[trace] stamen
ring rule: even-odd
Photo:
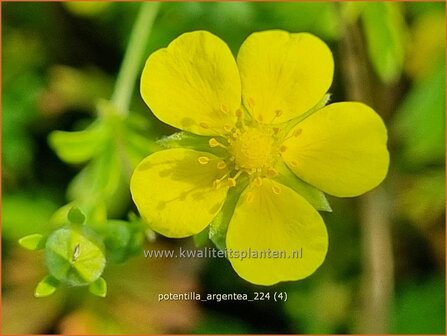
[[[295,137],[297,137],[302,133],[302,129],[300,128],[298,128],[294,130],[292,135]]]
[[[289,164],[294,167],[297,167],[298,165],[297,161],[290,161]]]
[[[293,137],[295,138],[302,134],[302,129],[300,128],[298,128],[294,130],[291,135],[287,136],[283,141],[284,142],[288,140]]]
[[[233,133],[232,135],[234,139],[235,138],[236,138],[240,136],[241,135],[241,131],[238,129],[236,129]]]
[[[277,118],[282,115],[283,111],[282,113],[282,110],[277,110],[273,113],[275,114],[271,121],[270,122],[271,125],[275,120]]]
[[[199,124],[202,128],[207,129],[209,129],[209,125],[208,124],[204,122],[200,122]]]
[[[285,152],[287,150],[287,146],[283,145],[281,145],[279,149],[281,153],[282,152]]]
[[[225,169],[227,166],[225,162],[223,161],[219,161],[217,164],[217,168],[221,170],[221,169]]]
[[[233,187],[236,186],[236,179],[234,178],[229,178],[227,179],[228,185],[229,187]]]
[[[226,132],[230,133],[232,129],[232,126],[228,124],[225,124],[224,127],[223,127]]]
[[[236,174],[237,175],[233,176],[233,180],[234,178],[235,180],[241,175],[242,171],[243,170],[239,170]]]
[[[272,178],[278,175],[279,174],[277,170],[273,168],[269,168],[267,171],[267,176],[271,178]]]
[[[208,157],[204,156],[198,158],[198,162],[203,165],[205,165],[209,163],[210,159]]]
[[[273,130],[273,132],[275,135],[279,133],[280,129],[279,127],[275,127],[271,129]]]
[[[213,186],[216,190],[220,187],[223,180],[228,177],[229,173],[226,173],[225,175],[218,179],[217,179],[213,182]]]
[[[209,141],[209,146],[213,148],[216,147],[221,147],[227,149],[227,146],[224,145],[219,142],[214,138],[211,138]]]
[[[255,172],[256,174],[256,168],[251,168],[247,170],[247,173],[250,175],[254,174]]]
[[[257,176],[254,180],[254,182],[257,187],[261,187],[263,183],[262,178],[258,176],[258,178]]]
[[[278,186],[272,186],[272,189],[273,193],[278,194],[281,192],[281,188]]]
[[[243,114],[243,112],[240,108],[236,110],[236,115],[238,119],[242,118]]]

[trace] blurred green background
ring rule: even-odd
[[[92,296],[84,288],[66,288],[47,298],[37,299],[32,295],[36,285],[46,272],[41,252],[35,253],[22,249],[16,242],[23,235],[54,231],[56,211],[69,201],[80,199],[89,204],[101,197],[102,205],[90,210],[104,217],[126,220],[128,211],[136,211],[130,201],[124,168],[104,154],[109,148],[85,154],[85,158],[70,157],[70,145],[85,148],[84,139],[48,140],[54,130],[74,131],[83,129],[96,119],[96,101],[110,98],[135,18],[141,3],[26,3],[2,2],[2,334],[73,333],[79,334],[130,333],[401,333],[445,334],[445,3],[361,3],[299,2],[295,3],[243,2],[200,3],[196,2],[162,3],[158,9],[146,54],[165,46],[183,32],[205,28],[225,40],[235,54],[245,38],[252,32],[269,29],[283,29],[293,32],[311,32],[322,38],[333,51],[336,69],[332,88],[332,101],[361,100],[373,106],[388,125],[391,162],[388,178],[376,191],[357,199],[329,199],[334,212],[323,214],[329,232],[330,244],[327,259],[315,274],[304,280],[267,287],[254,286],[240,279],[226,260],[213,259],[199,260],[145,259],[141,252],[119,264],[121,255],[114,255],[104,274],[110,288],[105,299]],[[139,96],[137,87],[133,96],[128,128],[133,135],[125,145],[132,164],[151,151],[152,140],[175,131],[154,118]],[[157,303],[158,293],[186,291],[209,293],[242,293],[286,291],[288,302],[203,302],[186,301]],[[171,240],[158,237],[145,247],[171,249],[180,246],[193,246],[192,239]],[[120,180],[111,187],[109,181]]]

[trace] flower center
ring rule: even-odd
[[[230,141],[231,146],[230,150],[234,157],[235,164],[238,169],[258,170],[272,166],[274,140],[271,135],[267,134],[256,128],[249,128],[242,131],[242,133]]]

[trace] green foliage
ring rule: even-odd
[[[445,313],[445,279],[440,277],[438,278],[432,278],[424,282],[418,282],[414,281],[403,286],[400,293],[398,293],[396,302],[394,306],[394,313],[392,317],[392,323],[391,332],[403,334],[407,333],[416,334],[441,334],[445,333]]]
[[[34,297],[41,298],[46,297],[51,295],[56,291],[58,286],[59,286],[59,282],[53,277],[51,276],[47,276],[39,282],[35,289]]]
[[[80,211],[80,209],[76,207],[72,207],[69,211],[67,217],[70,222],[74,224],[82,224],[85,222],[85,218],[84,214]]]
[[[23,247],[29,250],[36,250],[43,249],[45,246],[45,238],[40,234],[34,234],[23,237],[19,240],[19,244]]]
[[[141,252],[144,239],[143,224],[138,221],[134,221],[108,220],[100,229],[101,236],[103,237],[105,246],[107,251],[107,259],[116,263],[121,263],[127,260],[132,256]]]
[[[287,2],[275,3],[273,2],[260,5],[270,12],[268,17],[273,17],[277,26],[279,22],[280,28],[294,32],[311,32],[325,39],[339,39],[341,32],[341,25],[339,20],[337,20],[337,4],[328,2]]]
[[[106,139],[106,129],[102,123],[91,124],[86,130],[74,132],[55,131],[50,134],[49,141],[50,146],[63,161],[72,164],[76,164],[83,163],[93,158],[102,148]]]
[[[79,202],[83,204],[90,204],[98,202],[105,202],[109,215],[116,216],[121,215],[127,207],[129,196],[128,187],[129,179],[134,167],[147,155],[158,147],[141,133],[148,129],[147,121],[139,119],[137,124],[133,117],[121,117],[110,102],[102,100],[97,104],[98,118],[83,131],[69,132],[54,131],[50,134],[49,143],[60,158],[68,163],[80,163],[87,162],[86,166],[81,170],[68,187],[68,200]]]
[[[99,297],[106,297],[107,293],[107,282],[103,279],[105,278],[100,277],[99,279],[89,285],[89,292]]]
[[[406,39],[408,39],[405,22],[402,11],[401,4],[389,2],[370,2],[362,4],[362,10],[361,17],[362,17],[370,61],[381,80],[387,83],[396,81],[400,76],[402,72],[405,54]]]
[[[441,164],[444,162],[445,144],[445,65],[442,61],[432,73],[420,82],[415,84],[406,97],[397,112],[395,123],[394,125],[396,133],[404,148],[402,155],[404,160],[409,166],[418,167],[423,165],[436,163]]]
[[[26,235],[37,233],[45,232],[50,229],[50,219],[53,213],[57,209],[57,205],[50,195],[50,190],[43,189],[37,192],[30,191],[26,192],[4,193],[2,199],[2,233],[4,239],[16,240]]]

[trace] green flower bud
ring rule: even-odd
[[[106,262],[104,251],[104,246],[101,240],[97,237],[96,233],[86,227],[70,226],[56,230],[48,237],[45,247],[45,258],[47,266],[51,275],[58,280],[63,283],[74,286],[82,286],[87,285],[99,279],[104,269]]]

